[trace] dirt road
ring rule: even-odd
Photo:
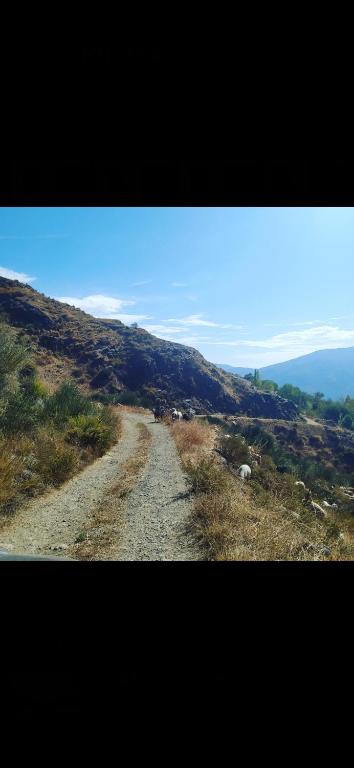
[[[152,415],[123,413],[123,437],[108,453],[58,489],[36,499],[31,500],[8,521],[2,522],[0,530],[0,549],[14,553],[65,556],[68,550],[72,558],[75,542],[97,506],[102,504],[106,495],[119,478],[126,463],[136,450],[138,437],[138,424],[145,423],[151,435],[150,455],[142,473],[117,514],[120,533],[116,546],[110,548],[106,558],[100,553],[100,559],[127,560],[196,560],[205,558],[188,529],[192,502],[188,495],[184,476],[174,442],[167,427],[159,423],[154,423]]]

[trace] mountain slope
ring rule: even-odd
[[[74,377],[83,389],[114,394],[126,389],[136,391],[149,396],[152,403],[159,397],[174,405],[182,407],[184,400],[190,399],[195,407],[208,412],[241,413],[269,418],[295,419],[297,415],[296,407],[290,402],[272,394],[257,392],[251,384],[241,378],[225,373],[204,359],[200,353],[189,347],[156,338],[144,330],[128,327],[116,320],[99,320],[80,310],[47,297],[26,285],[0,277],[0,320],[16,328],[18,335],[31,342],[35,359],[44,380],[54,385],[67,378]]]
[[[236,374],[242,377],[246,375],[246,374],[253,373],[255,369],[244,367],[236,367],[226,364],[217,364],[217,367],[229,373]]]
[[[280,385],[290,383],[309,393],[320,391],[328,398],[338,399],[347,395],[354,396],[354,347],[322,350],[282,363],[260,369],[261,377],[273,380]]]

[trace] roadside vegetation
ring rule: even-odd
[[[329,501],[336,499],[340,506],[339,510],[329,510],[326,518],[322,519],[315,516],[313,511],[303,502],[304,489],[295,485],[297,476],[293,471],[279,473],[271,454],[278,449],[266,433],[258,432],[245,436],[239,433],[226,437],[229,430],[221,420],[212,419],[172,424],[171,430],[176,442],[194,502],[194,509],[191,524],[195,533],[206,550],[208,559],[217,560],[354,560],[354,520],[350,509],[339,489],[326,495]],[[237,476],[237,468],[242,463],[252,464],[252,475],[249,482],[243,481]],[[317,498],[320,502],[326,490],[320,485]],[[254,451],[258,452],[261,460],[257,465],[253,462]]]
[[[121,428],[120,420],[111,408],[94,402],[80,392],[77,386],[70,382],[64,383],[51,393],[39,378],[37,368],[32,364],[30,351],[7,326],[0,327],[0,515],[9,514],[24,497],[38,495],[49,487],[59,485],[97,457],[101,455],[118,440]]]
[[[116,405],[150,410],[154,404],[154,400],[152,394],[149,392],[149,388],[145,388],[145,392],[134,391],[127,389],[119,393],[113,394],[109,394],[101,392],[98,392],[93,395],[93,399],[107,405]]]

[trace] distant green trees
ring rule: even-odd
[[[303,411],[309,413],[314,413],[317,417],[334,422],[343,427],[354,431],[354,398],[348,396],[341,401],[334,401],[330,399],[326,399],[323,393],[318,391],[312,394],[302,391],[300,388],[288,383],[280,387],[276,382],[269,380],[261,380],[260,371],[256,369],[253,374],[248,374],[244,377],[260,390],[268,392],[275,392],[284,398],[293,402]]]
[[[247,374],[244,378],[250,381],[256,386],[260,386],[261,382],[261,380],[260,373],[258,369],[255,369],[254,373]]]

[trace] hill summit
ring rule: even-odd
[[[162,398],[171,406],[184,407],[186,399],[200,412],[216,412],[292,420],[297,418],[297,410],[294,404],[274,394],[257,391],[250,383],[237,376],[232,376],[207,361],[197,350],[180,344],[158,339],[143,329],[128,327],[119,321],[94,318],[81,310],[47,297],[27,285],[0,276],[0,320],[14,328],[19,336],[31,344],[35,361],[45,382],[56,384],[66,379],[75,379],[82,389],[113,395],[118,395],[127,390],[139,393],[153,403]]]

